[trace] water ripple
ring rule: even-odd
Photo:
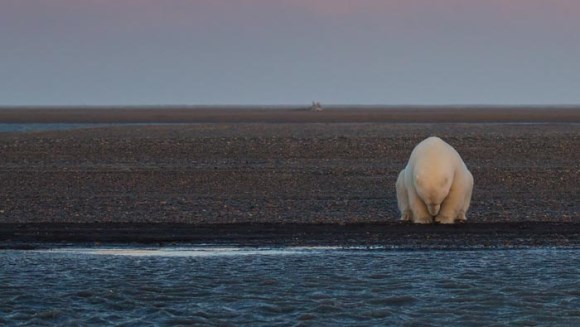
[[[315,325],[456,324],[460,325],[529,324],[580,325],[580,258],[578,250],[537,249],[533,250],[471,251],[416,251],[406,252],[300,248],[288,249],[178,248],[172,249],[63,249],[47,251],[0,251],[0,325],[160,325]]]

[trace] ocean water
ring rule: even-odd
[[[457,251],[389,251],[381,249],[301,248],[262,249],[201,247],[194,248],[70,248],[38,251],[8,250],[0,251],[0,325],[111,325],[137,326],[158,325],[278,326],[393,325],[462,325],[477,326],[500,325],[539,325],[580,326],[580,250],[544,249]]]

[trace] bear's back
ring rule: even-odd
[[[420,142],[413,150],[409,162],[415,169],[422,170],[436,171],[442,169],[448,169],[449,166],[456,166],[458,158],[460,161],[460,156],[454,148],[438,137],[432,136]]]

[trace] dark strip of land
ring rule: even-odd
[[[461,109],[449,108],[326,110],[321,112],[293,109],[175,109],[77,109],[48,109],[41,112],[22,109],[0,110],[0,122],[25,122],[196,122],[188,125],[119,126],[22,133],[0,133],[0,241],[3,248],[34,246],[39,242],[108,243],[158,243],[229,244],[259,246],[310,245],[378,245],[408,248],[481,248],[543,246],[579,247],[580,224],[579,179],[580,109],[503,108]],[[457,149],[475,177],[475,187],[467,224],[458,226],[413,226],[400,224],[394,187],[396,178],[417,143],[431,135],[439,136]],[[510,124],[513,122],[537,122],[541,124]]]
[[[312,111],[305,107],[232,107],[89,107],[43,108],[28,107],[14,108],[6,107],[0,108],[0,123],[7,123],[356,123],[371,122],[380,123],[486,123],[500,122],[523,123],[563,123],[580,122],[580,106],[558,107],[559,106],[545,107],[527,106],[513,107],[456,106],[389,106],[385,107],[377,106],[333,106],[321,111]]]
[[[170,245],[174,244],[207,245],[264,246],[268,247],[291,246],[378,246],[397,249],[484,249],[547,246],[567,248],[580,248],[580,223],[514,222],[516,223],[476,223],[448,226],[435,225],[417,226],[399,223],[353,224],[346,225],[332,224],[231,224],[214,225],[164,224],[101,224],[0,224],[0,249],[32,249],[44,247],[48,244],[54,245],[81,244],[89,245],[110,244],[133,244]]]

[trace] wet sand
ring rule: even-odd
[[[218,123],[192,119],[193,125],[120,126],[44,132],[0,133],[0,243],[4,245],[40,242],[130,242],[161,243],[174,242],[263,245],[297,245],[304,244],[412,246],[481,247],[550,245],[555,246],[578,246],[580,233],[579,178],[580,111],[567,108],[564,116],[537,108],[538,117],[559,117],[567,122],[540,123],[522,116],[517,121],[531,124],[516,124],[497,115],[478,122],[462,117],[463,122],[443,123],[446,109],[407,113],[419,117],[414,122],[381,120],[377,123],[339,120],[342,110],[317,112],[287,110],[285,117],[291,124],[249,117],[235,122],[226,110]],[[467,224],[462,226],[410,226],[398,222],[394,183],[415,144],[429,135],[439,135],[459,151],[475,178],[475,190]],[[326,114],[326,119],[292,120],[294,116]],[[23,121],[56,122],[48,116]],[[134,111],[129,122],[136,122],[141,115]],[[5,122],[6,112],[0,109],[0,122]],[[283,113],[268,113],[281,120]],[[433,120],[438,123],[415,123]]]
[[[353,224],[342,225],[338,224],[208,224],[198,225],[165,223],[167,224],[144,224],[140,223],[122,224],[101,223],[85,224],[0,224],[0,249],[40,249],[75,245],[88,246],[143,244],[155,246],[196,245],[259,247],[315,246],[370,247],[392,250],[444,249],[449,250],[474,249],[506,249],[540,247],[575,248],[580,249],[580,223],[542,222],[488,223],[473,223],[449,226],[433,225],[421,226],[391,222],[385,223]]]

